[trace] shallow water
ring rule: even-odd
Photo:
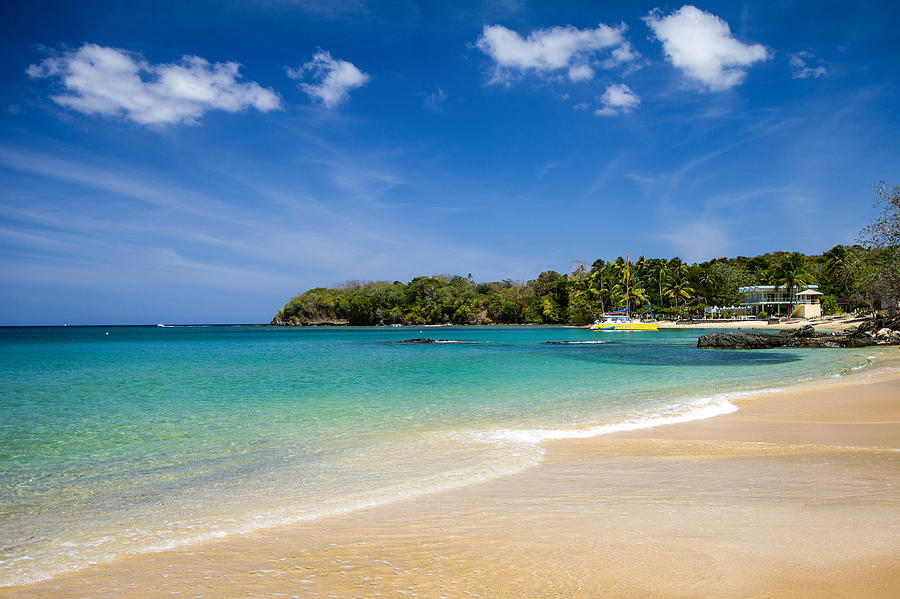
[[[519,471],[540,461],[542,439],[589,435],[733,411],[728,399],[744,393],[839,374],[868,363],[872,350],[780,350],[731,352],[695,349],[698,331],[600,332],[558,327],[433,327],[310,329],[258,327],[0,328],[0,585],[25,583],[126,554],[160,549],[383,503]],[[397,342],[421,336],[451,342],[425,345]]]

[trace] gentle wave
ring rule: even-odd
[[[849,374],[853,372],[858,371],[873,365],[878,356],[871,355],[867,356],[864,362],[848,368],[843,369],[839,372],[833,375],[832,374],[833,378],[840,378]]]
[[[747,397],[780,392],[782,388],[770,388],[754,391],[728,393],[695,399],[670,406],[649,414],[635,418],[618,422],[601,424],[584,428],[564,429],[522,429],[518,430],[500,429],[487,432],[472,433],[473,437],[484,442],[514,442],[528,444],[538,444],[545,441],[569,439],[582,439],[620,432],[630,431],[706,419],[735,412],[739,409],[731,401]]]
[[[0,588],[33,584],[98,564],[109,563],[125,557],[150,553],[155,553],[237,535],[241,535],[386,505],[424,495],[436,494],[472,484],[522,472],[539,463],[543,455],[543,449],[535,447],[529,449],[519,446],[505,452],[501,459],[430,476],[423,480],[411,481],[385,489],[374,490],[341,500],[333,499],[314,506],[304,505],[230,518],[220,518],[198,523],[170,522],[165,527],[149,530],[145,528],[133,529],[83,542],[62,542],[55,553],[48,555],[23,555],[4,560],[0,557],[0,564],[6,572],[0,579]]]

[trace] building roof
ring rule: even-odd
[[[806,296],[823,295],[822,293],[812,289],[807,289],[807,290],[797,293],[796,295],[800,296],[801,295]]]
[[[757,285],[753,286],[739,287],[739,293],[746,293],[754,291],[760,291],[775,290],[775,285]],[[809,289],[814,290],[818,289],[818,285],[814,284],[808,286]],[[786,286],[781,286],[778,290],[786,290]]]

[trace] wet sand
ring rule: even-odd
[[[120,561],[67,575],[26,588],[0,589],[0,596],[21,597],[378,597],[538,597],[731,598],[822,597],[895,598],[900,591],[900,358],[881,358],[878,367],[838,379],[744,401],[736,413],[708,420],[548,445],[545,462],[526,472],[449,492],[295,526]]]

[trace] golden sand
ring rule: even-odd
[[[0,595],[13,597],[500,597],[769,598],[784,597],[897,598],[900,588],[900,360],[884,358],[878,370],[853,374],[836,381],[745,401],[738,412],[708,420],[548,445],[545,462],[527,472],[448,492],[296,526],[213,542],[192,548],[130,558],[23,588],[0,590]]]

